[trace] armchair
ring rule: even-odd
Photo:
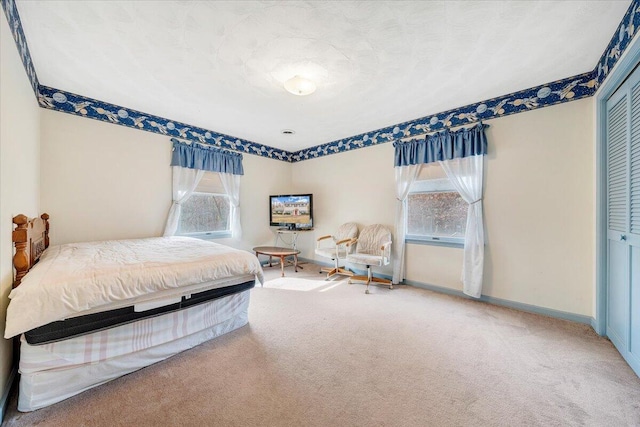
[[[365,227],[358,238],[353,241],[357,243],[355,253],[347,255],[347,262],[366,265],[367,271],[367,276],[362,276],[354,275],[349,279],[349,283],[356,281],[362,281],[366,282],[366,288],[365,293],[369,294],[369,285],[371,282],[384,284],[389,286],[389,289],[393,289],[393,285],[391,281],[386,279],[373,277],[371,270],[371,266],[382,266],[390,264],[391,250],[391,233],[385,226],[378,224],[374,224]]]
[[[326,280],[337,274],[349,276],[352,276],[354,273],[345,268],[340,267],[340,261],[346,259],[348,254],[352,251],[354,247],[351,243],[358,234],[358,228],[356,223],[345,223],[339,227],[336,235],[328,235],[322,236],[317,239],[315,253],[323,257],[332,259],[334,262],[334,268],[322,268],[321,272],[327,272]]]

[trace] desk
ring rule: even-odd
[[[284,278],[284,270],[285,258],[289,256],[294,256],[294,263],[293,263],[295,272],[297,272],[298,265],[298,261],[297,256],[300,252],[299,250],[288,248],[273,246],[261,246],[255,247],[253,249],[257,256],[261,254],[269,256],[269,266],[272,267],[272,257],[280,257],[281,275]]]

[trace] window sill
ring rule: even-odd
[[[198,238],[198,239],[209,240],[227,238],[231,238],[232,236],[231,232],[227,231],[221,231],[219,232],[212,232],[190,233],[180,234],[180,236]]]
[[[434,240],[431,238],[425,238],[408,237],[404,239],[406,244],[426,245],[456,248],[464,249],[464,242],[456,241],[453,239],[446,239],[442,238],[438,240]]]

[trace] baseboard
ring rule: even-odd
[[[461,297],[467,299],[484,302],[492,304],[522,311],[575,322],[588,325],[593,327],[595,320],[593,317],[552,309],[529,304],[512,301],[494,297],[483,295],[479,298],[473,298],[466,295],[461,291],[452,289],[410,280],[404,280],[404,284],[429,290],[440,293]]]
[[[325,267],[332,267],[333,269],[334,264],[333,262],[329,262],[313,259],[311,259],[303,257],[298,257],[299,263],[303,262],[315,264]]]
[[[462,291],[416,281],[405,279],[402,284],[430,290],[436,292],[464,298],[467,299],[489,303],[495,305],[506,307],[522,311],[575,322],[588,325],[592,327],[597,333],[595,318],[588,316],[562,311],[514,301],[483,295],[479,298],[473,298],[466,295]],[[324,266],[333,267],[332,263],[325,262],[317,260],[302,258],[298,259]],[[348,267],[358,275],[366,275],[366,270],[361,270],[355,269]],[[391,280],[393,276],[377,273],[374,275]]]
[[[12,389],[17,376],[18,371],[18,367],[14,366],[11,371],[8,379],[5,385],[5,389],[0,401],[0,424],[2,424],[7,410],[10,393]]]

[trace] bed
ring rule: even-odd
[[[243,326],[248,322],[249,293],[256,280],[263,283],[263,273],[259,262],[253,254],[202,240],[183,237],[174,237],[77,243],[49,247],[49,216],[44,214],[39,218],[30,219],[23,215],[14,216],[13,240],[15,245],[14,265],[16,274],[7,312],[5,338],[19,337],[20,345],[18,410],[25,412],[48,406],[96,386],[164,359]]]

